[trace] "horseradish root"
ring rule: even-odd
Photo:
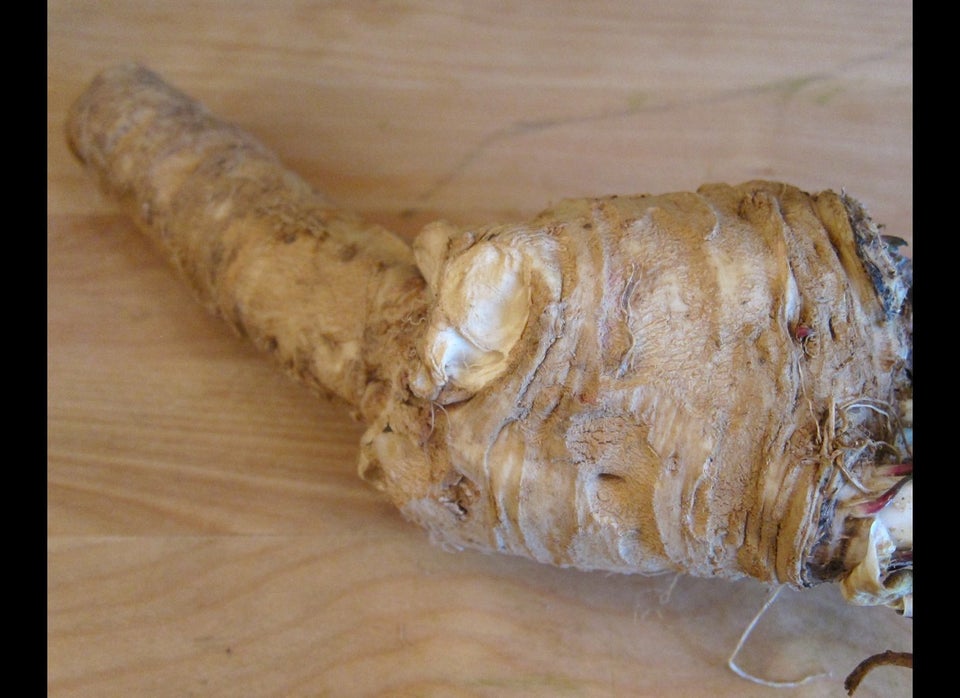
[[[774,181],[702,186],[697,192],[563,201],[529,221],[460,229],[441,221],[427,226],[410,246],[391,233],[336,209],[248,134],[219,120],[141,66],[120,66],[100,75],[71,110],[68,127],[70,146],[111,197],[162,247],[205,304],[307,385],[345,400],[368,427],[361,442],[359,475],[388,496],[404,514],[446,545],[521,555],[555,565],[630,573],[679,572],[803,587],[836,582],[849,602],[912,612],[912,308],[910,263],[850,196],[827,191],[813,195]]]

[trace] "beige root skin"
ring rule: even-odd
[[[911,318],[903,262],[888,252],[858,203],[829,191],[814,195],[774,182],[706,186],[694,193],[565,201],[528,222],[461,230],[440,221],[425,228],[411,249],[391,234],[334,209],[249,136],[219,121],[141,67],[107,70],[81,98],[69,117],[71,146],[112,196],[163,246],[205,303],[307,384],[345,398],[368,425],[361,446],[359,473],[438,540],[448,545],[511,553],[562,566],[644,573],[671,571],[732,578],[743,576],[799,587],[835,580],[854,603],[883,603],[902,610],[912,596],[912,538],[903,531],[913,506],[898,494],[899,514],[878,515],[871,504],[890,486],[891,464],[909,462]]]
[[[379,410],[365,402],[384,400],[384,386],[394,381],[382,374],[397,363],[382,355],[401,317],[421,313],[424,284],[407,245],[397,236],[332,206],[252,136],[211,116],[200,104],[177,91],[140,65],[121,65],[103,72],[74,105],[68,118],[68,142],[108,196],[116,200],[163,249],[205,305],[260,348],[271,353],[289,373],[319,392],[331,392],[360,409]]]
[[[424,366],[410,383],[413,393],[438,405],[429,437],[412,441],[398,414],[387,433],[368,432],[361,473],[388,491],[404,512],[450,544],[515,553],[557,565],[652,573],[677,570],[702,576],[749,577],[800,586],[842,578],[870,552],[866,538],[852,558],[839,494],[849,495],[833,451],[864,439],[889,439],[889,414],[855,405],[895,405],[908,388],[909,326],[901,315],[889,318],[855,250],[855,237],[843,198],[828,191],[813,197],[786,185],[754,181],[737,187],[711,185],[696,193],[568,201],[525,224],[463,232],[432,225],[413,245],[433,293],[427,329],[417,343]],[[486,304],[503,310],[479,315],[512,320],[521,311],[527,327],[519,339],[491,347],[494,327],[480,328],[473,291],[480,286]],[[856,581],[856,603],[897,603],[904,590],[889,594],[880,580]],[[843,465],[862,481],[869,481],[871,459]],[[835,540],[824,541],[824,520],[841,511]],[[462,330],[465,338],[452,350],[450,326]],[[488,340],[482,349],[465,339],[472,335]],[[842,418],[827,426],[832,403]],[[390,477],[399,462],[403,477]]]

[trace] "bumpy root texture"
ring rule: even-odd
[[[529,222],[459,229],[441,221],[425,227],[410,249],[391,234],[335,210],[251,137],[218,121],[145,69],[130,65],[103,73],[79,100],[68,123],[71,145],[111,195],[161,244],[206,304],[307,383],[345,398],[369,426],[361,442],[360,474],[445,545],[517,554],[556,565],[631,573],[678,571],[701,576],[743,577],[800,587],[836,581],[853,604],[885,604],[909,615],[912,596],[912,327],[910,263],[849,196],[828,191],[812,195],[785,184],[757,181],[734,186],[709,184],[695,192],[564,201]]]
[[[205,305],[261,348],[273,354],[286,370],[319,392],[335,394],[361,410],[377,411],[385,396],[384,387],[395,381],[380,371],[390,371],[397,363],[380,352],[402,351],[402,337],[393,336],[403,317],[423,313],[424,284],[407,243],[393,234],[334,207],[249,134],[210,115],[204,107],[171,87],[150,71],[138,65],[122,65],[104,71],[72,107],[67,124],[69,145],[103,188],[159,244]]]

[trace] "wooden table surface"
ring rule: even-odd
[[[689,190],[704,182],[778,178],[811,190],[843,188],[860,198],[888,231],[912,241],[912,10],[903,0],[810,1],[520,2],[95,1],[48,0],[48,688],[51,696],[841,696],[843,678],[861,659],[879,650],[912,650],[912,623],[885,609],[848,607],[833,587],[784,594],[761,621],[737,659],[746,671],[777,681],[826,671],[832,675],[789,690],[747,682],[727,668],[727,659],[769,590],[756,583],[665,577],[647,578],[553,569],[520,559],[441,550],[358,479],[354,471],[361,428],[340,404],[318,401],[202,310],[146,240],[100,196],[63,144],[65,111],[97,71],[117,62],[139,60],[268,143],[297,171],[336,201],[409,237],[434,218],[477,224],[527,216],[561,197]],[[867,677],[858,696],[911,695],[912,671],[885,666]]]

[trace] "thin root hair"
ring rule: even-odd
[[[817,679],[829,677],[829,672],[809,675],[798,680],[788,681],[778,681],[765,679],[749,673],[740,668],[736,662],[736,658],[759,621],[774,603],[785,585],[781,585],[775,587],[768,596],[764,603],[743,632],[733,652],[728,659],[728,667],[740,677],[763,686],[774,688],[793,688],[801,686]]]

